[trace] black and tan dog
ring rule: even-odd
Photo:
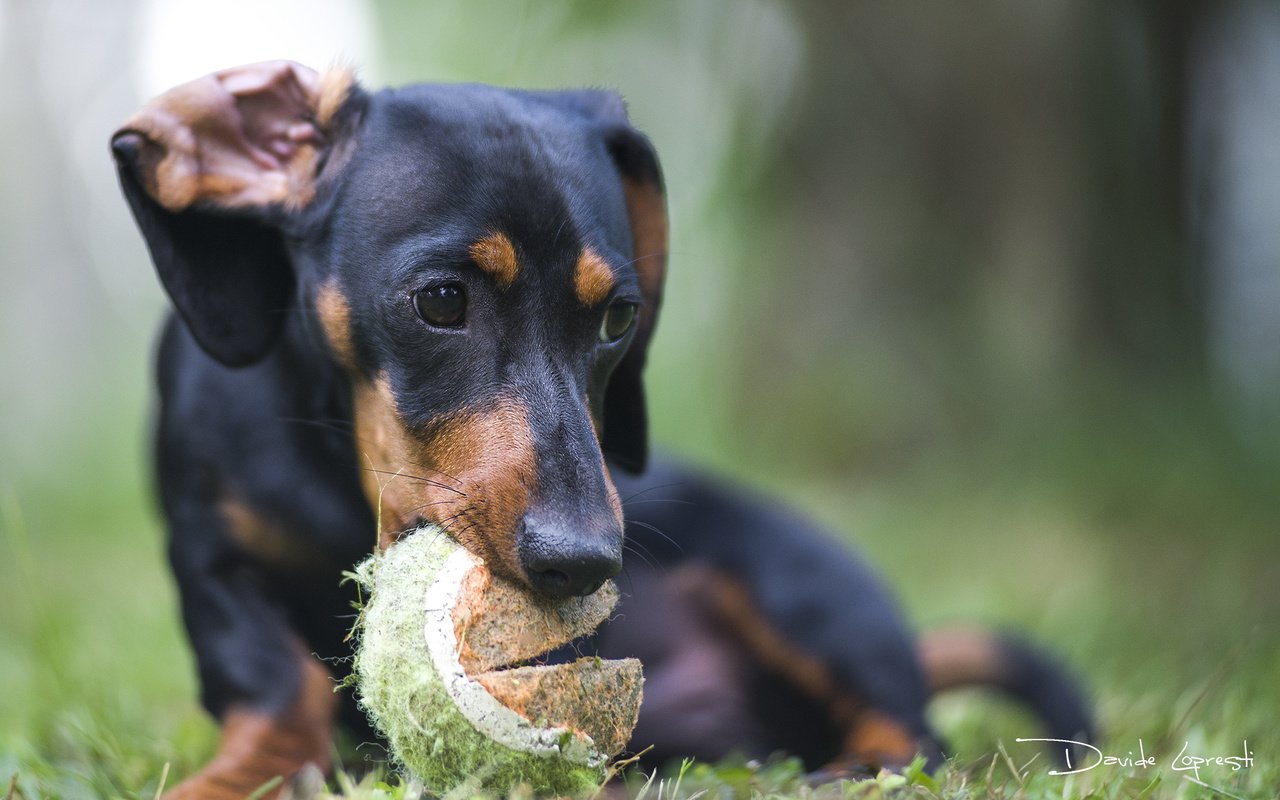
[[[633,744],[655,758],[791,751],[830,774],[941,753],[922,713],[930,691],[958,682],[992,682],[1029,701],[1064,739],[1089,728],[1070,684],[1032,650],[984,635],[948,635],[917,646],[889,595],[868,570],[804,521],[661,463],[648,470],[642,368],[658,310],[666,260],[665,200],[657,159],[649,142],[630,125],[619,97],[600,91],[538,92],[430,84],[368,94],[342,70],[323,73],[277,61],[224,71],[174,89],[145,106],[112,139],[123,188],[175,310],[160,343],[157,470],[185,623],[197,657],[204,704],[223,726],[215,760],[173,792],[173,797],[238,797],[309,762],[328,766],[334,726],[364,722],[331,681],[345,666],[351,597],[338,585],[342,570],[424,520],[438,523],[500,573],[555,596],[589,593],[623,569],[624,540],[642,557],[628,561],[622,611],[595,643],[602,655],[636,654],[646,664],[646,698]]]

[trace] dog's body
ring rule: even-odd
[[[665,210],[657,159],[614,95],[602,92],[519,92],[472,86],[423,86],[368,95],[341,72],[322,75],[283,61],[220,72],[156,99],[112,140],[124,188],[176,311],[160,346],[158,474],[186,625],[197,655],[204,703],[223,725],[223,743],[216,760],[173,793],[185,797],[240,796],[311,761],[327,767],[333,728],[341,720],[362,731],[362,716],[332,693],[332,677],[349,654],[350,594],[338,586],[342,570],[423,520],[438,523],[496,570],[544,594],[587,594],[621,570],[624,530],[633,554],[618,581],[625,597],[618,618],[596,637],[602,656],[639,655],[646,667],[645,701],[633,743],[655,759],[788,750],[833,773],[941,753],[922,713],[930,690],[951,682],[989,681],[1013,690],[1037,706],[1059,734],[1085,730],[1088,722],[1066,684],[1033,652],[981,636],[952,638],[922,656],[889,595],[867,569],[803,521],[662,463],[641,476],[647,454],[641,371],[665,273]]]

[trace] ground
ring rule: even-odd
[[[631,775],[631,790],[657,799],[704,792],[727,797],[1275,797],[1280,783],[1280,740],[1274,718],[1280,707],[1280,559],[1273,464],[1196,427],[1119,428],[1040,429],[1036,446],[1002,444],[924,459],[886,474],[839,480],[789,479],[739,467],[741,474],[807,508],[869,554],[899,590],[910,615],[921,626],[970,619],[1014,628],[1055,649],[1084,679],[1096,704],[1106,755],[1155,755],[1154,767],[1106,765],[1069,777],[1053,776],[1044,753],[1015,739],[1038,735],[1031,720],[998,699],[972,692],[938,700],[933,716],[954,746],[955,760],[938,775],[883,776],[879,781],[807,789],[793,763],[691,765],[678,783],[669,775],[644,786],[644,776]],[[160,524],[151,504],[133,430],[105,435],[68,476],[84,489],[69,503],[67,485],[7,485],[0,496],[0,549],[0,784],[0,798],[153,797],[162,779],[171,784],[210,756],[217,731],[197,706],[192,663],[179,627],[173,584],[165,569]],[[414,789],[391,775],[354,781],[343,776],[330,788],[343,797],[413,797]],[[1235,771],[1226,763],[1177,771],[1176,755],[1243,756],[1246,739],[1253,763]]]

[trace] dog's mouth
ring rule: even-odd
[[[643,680],[640,662],[634,659],[607,660],[588,655],[566,663],[546,663],[551,651],[588,635],[607,619],[617,601],[617,591],[611,582],[589,596],[560,599],[544,598],[513,582],[493,575],[482,563],[473,559],[458,582],[450,613],[454,652],[465,682],[478,684],[489,696],[536,728],[565,730],[595,752],[610,755],[623,751],[637,720]]]

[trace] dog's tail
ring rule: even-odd
[[[1045,737],[1078,742],[1093,742],[1096,733],[1093,720],[1078,683],[1068,671],[1048,654],[1016,636],[973,628],[946,628],[924,633],[919,646],[920,657],[931,694],[955,688],[975,686],[996,688],[1028,707],[1042,722],[1046,729]]]

